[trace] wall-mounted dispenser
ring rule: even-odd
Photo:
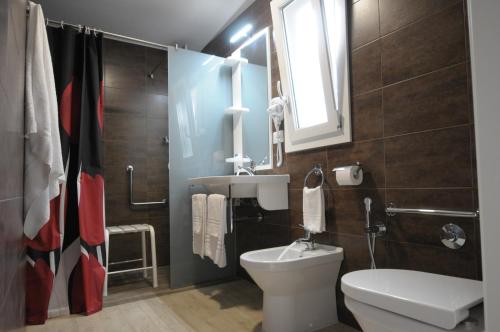
[[[360,185],[363,180],[363,171],[359,162],[357,162],[356,165],[337,167],[331,171],[335,173],[337,182],[340,186],[351,185]]]

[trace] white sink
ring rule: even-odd
[[[287,174],[283,175],[254,175],[256,176],[242,175],[238,176],[234,175],[220,176],[213,176],[193,178],[189,179],[189,183],[193,186],[200,185],[206,187],[209,192],[222,194],[234,198],[257,198],[259,204],[263,209],[270,210],[275,210],[288,209],[288,184],[290,181],[290,176]]]

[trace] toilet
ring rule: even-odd
[[[316,245],[316,250],[306,250],[305,244],[297,244],[290,248],[284,247],[279,247],[253,251],[242,254],[240,258],[240,262],[264,293],[262,331],[267,332],[294,332],[315,331],[334,324],[338,322],[336,304],[335,288],[341,263],[343,259],[343,248],[324,245]],[[282,260],[277,259],[285,249],[288,249]]]
[[[352,313],[364,332],[424,332],[461,331],[479,332],[484,331],[484,321],[482,304],[483,300],[482,282],[473,280],[415,271],[387,269],[357,271],[345,274],[341,280],[341,289],[345,296],[345,304]]]

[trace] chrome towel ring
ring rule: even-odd
[[[324,173],[321,167],[321,164],[315,164],[311,170],[309,171],[305,177],[304,182],[304,187],[307,187],[307,181],[309,177],[309,176],[313,174],[317,176],[321,176],[321,182],[320,186],[323,186],[325,179]]]

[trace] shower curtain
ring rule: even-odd
[[[70,313],[92,314],[102,309],[102,293],[105,274],[104,211],[104,182],[102,168],[102,159],[101,138],[103,127],[103,88],[102,35],[84,29],[80,32],[70,28],[56,29],[50,28],[48,33],[53,65],[59,112],[59,124],[63,161],[67,182],[62,186],[60,196],[51,202],[51,213],[50,220],[33,240],[27,240],[28,258],[36,262],[34,266],[27,264],[26,319],[28,324],[43,324],[47,317]]]

